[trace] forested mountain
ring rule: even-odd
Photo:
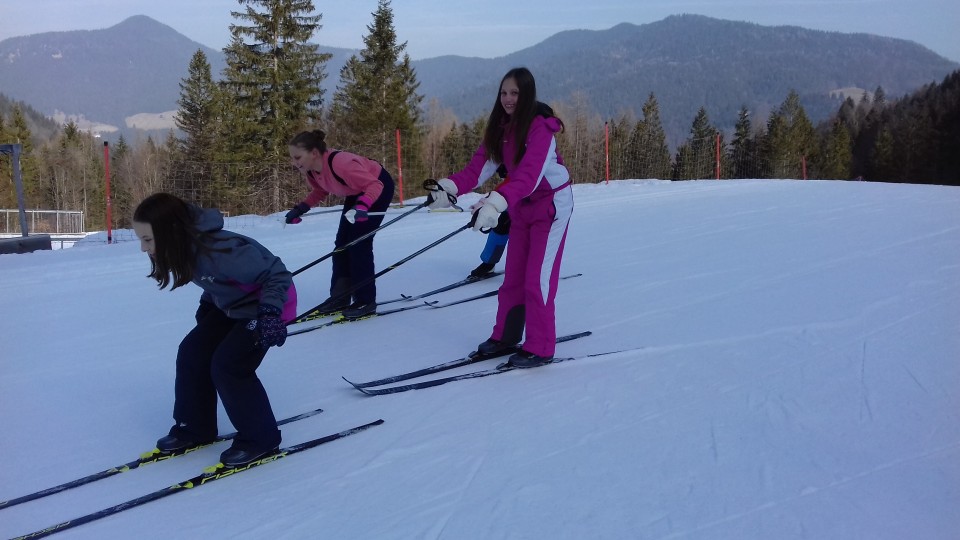
[[[799,93],[802,105],[815,123],[828,117],[844,101],[838,90],[855,88],[871,92],[881,86],[888,96],[897,97],[941,79],[959,66],[913,42],[870,35],[816,31],[792,26],[771,27],[693,15],[679,15],[646,25],[621,24],[605,31],[564,31],[530,48],[494,60],[448,57],[425,60],[415,63],[423,92],[436,98],[466,119],[489,110],[500,75],[514,65],[528,65],[536,75],[542,99],[571,101],[576,93],[582,95],[592,110],[609,119],[627,110],[638,113],[651,91],[658,97],[664,128],[672,142],[685,135],[699,108],[704,106],[717,128],[731,130],[743,105],[762,118],[792,90]]]
[[[51,117],[58,111],[68,115],[81,115],[91,121],[124,127],[124,118],[139,113],[158,113],[176,109],[180,79],[186,76],[190,58],[199,48],[207,54],[215,71],[223,68],[223,54],[190,40],[171,28],[145,16],[134,16],[108,29],[87,31],[53,32],[6,39],[0,43],[0,92],[12,98],[24,101]]]
[[[706,108],[718,129],[733,130],[739,109],[745,106],[761,117],[781,102],[791,89],[796,91],[812,121],[817,122],[835,112],[844,99],[835,92],[853,88],[855,93],[882,88],[894,98],[941,79],[959,66],[912,42],[870,35],[814,31],[796,27],[770,27],[683,14],[645,25],[622,24],[604,31],[564,31],[530,48],[494,59],[449,56],[413,61],[425,105],[434,100],[453,111],[462,122],[470,121],[488,112],[500,77],[508,68],[525,64],[535,72],[543,101],[581,103],[603,119],[631,113],[639,116],[642,104],[652,92],[659,100],[664,128],[672,144],[683,138],[699,108]],[[89,120],[123,127],[129,116],[174,110],[191,57],[198,49],[205,53],[216,76],[225,65],[222,51],[210,49],[145,16],[135,16],[104,30],[43,33],[0,41],[0,93],[25,102],[45,114],[82,115]],[[321,51],[332,53],[324,86],[329,97],[339,83],[340,69],[355,50],[321,47]]]
[[[36,142],[48,140],[54,136],[60,128],[55,122],[38,111],[29,105],[19,101],[12,100],[0,92],[0,124],[13,123],[14,117],[18,108],[29,131]],[[14,142],[3,140],[0,144]]]

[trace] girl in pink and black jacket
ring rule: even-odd
[[[381,224],[394,195],[394,181],[389,172],[376,161],[353,153],[329,149],[325,141],[325,133],[319,130],[301,132],[290,141],[288,149],[292,164],[299,170],[312,190],[305,199],[286,214],[286,224],[300,223],[300,217],[331,194],[345,197],[343,208],[335,240],[336,249],[332,257],[332,270],[330,297],[317,308],[318,313],[341,313],[349,319],[369,315],[377,310],[373,244],[374,234],[344,250],[339,249],[378,228]],[[347,214],[352,211],[353,219],[347,219]]]
[[[519,345],[526,327],[526,338],[519,353],[510,356],[510,363],[518,367],[533,367],[547,363],[554,357],[556,336],[555,305],[561,260],[573,204],[569,173],[558,152],[555,134],[563,131],[563,124],[550,107],[537,101],[535,79],[529,70],[521,67],[510,70],[501,80],[497,99],[489,116],[482,143],[464,169],[436,182],[440,189],[430,193],[431,208],[449,207],[457,196],[475,189],[502,165],[511,179],[486,196],[474,213],[474,229],[487,231],[496,227],[501,213],[509,210],[511,220],[510,245],[507,255],[504,280],[498,294],[498,312],[491,336],[477,348],[482,355]]]

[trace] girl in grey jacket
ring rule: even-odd
[[[174,424],[167,436],[157,441],[160,452],[174,453],[211,442],[217,435],[217,396],[221,400],[228,417],[238,432],[231,447],[221,454],[221,462],[228,467],[241,466],[270,455],[279,447],[281,436],[265,390],[255,372],[270,346],[282,346],[287,335],[285,322],[295,318],[296,293],[291,274],[280,259],[256,241],[243,235],[223,230],[223,216],[216,209],[200,209],[170,194],[158,193],[145,198],[133,213],[133,228],[151,262],[151,276],[162,290],[171,284],[171,290],[192,282],[203,290],[195,317],[197,324],[180,343],[176,364]]]

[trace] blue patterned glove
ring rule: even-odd
[[[285,342],[287,335],[287,330],[286,326],[280,318],[281,312],[279,308],[269,305],[261,304],[258,309],[258,315],[257,326],[259,333],[259,346],[265,350],[273,346],[282,346]]]

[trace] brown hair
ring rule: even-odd
[[[198,239],[201,234],[196,228],[194,218],[188,204],[176,196],[165,193],[157,193],[146,198],[136,208],[133,215],[133,221],[149,224],[152,228],[155,246],[155,253],[151,260],[151,272],[146,276],[155,279],[162,290],[171,283],[171,275],[173,285],[171,290],[191,282],[196,266],[196,255],[199,246]]]
[[[539,115],[548,118],[557,118],[552,109],[548,106],[537,101],[536,82],[530,70],[524,67],[518,67],[510,70],[503,77],[497,89],[497,96],[493,107],[487,121],[483,139],[483,144],[487,157],[498,163],[503,163],[502,141],[506,123],[512,123],[514,127],[515,139],[515,164],[521,160],[526,150],[526,140],[529,130],[534,118]],[[500,102],[500,92],[503,84],[506,80],[511,78],[516,81],[519,92],[517,106],[512,116],[508,118]],[[557,117],[562,129],[563,123]]]
[[[326,135],[324,131],[318,129],[314,130],[303,131],[295,136],[289,141],[288,146],[296,146],[309,151],[316,149],[322,154],[327,151],[327,146],[325,140]]]

